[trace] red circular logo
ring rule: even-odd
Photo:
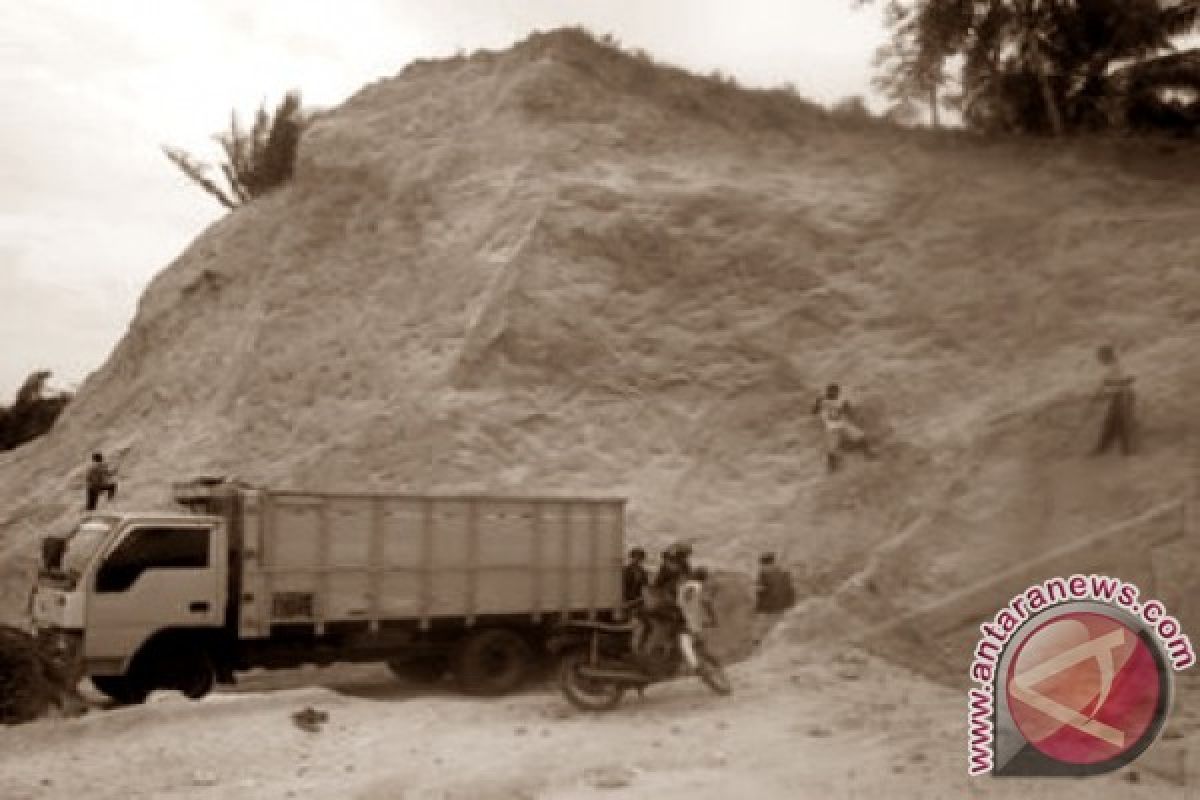
[[[1101,613],[1083,611],[1060,615],[1037,628],[1020,645],[1009,666],[1006,689],[1011,718],[1026,740],[1049,758],[1071,764],[1095,764],[1116,758],[1141,744],[1159,712],[1162,689],[1159,663],[1142,636],[1119,620]]]

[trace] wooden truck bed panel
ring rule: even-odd
[[[247,491],[243,521],[243,594],[239,629],[243,637],[267,636],[273,623],[313,623],[319,632],[327,623],[341,621],[429,620],[437,617],[588,612],[619,607],[621,600],[620,570],[623,556],[623,501],[521,498],[324,495]]]

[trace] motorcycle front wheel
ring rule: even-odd
[[[732,694],[732,685],[722,664],[714,657],[706,653],[699,653],[698,658],[699,662],[698,677],[715,693],[723,696]]]
[[[581,710],[593,712],[612,710],[619,704],[625,691],[623,686],[615,682],[586,677],[579,669],[590,662],[590,648],[580,646],[565,653],[560,663],[560,688],[563,694],[572,705]]]

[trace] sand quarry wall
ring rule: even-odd
[[[414,65],[320,116],[303,139],[295,181],[214,223],[150,284],[124,338],[47,437],[0,457],[0,525],[8,618],[20,616],[36,537],[68,525],[80,507],[83,459],[98,448],[119,462],[124,508],[165,503],[169,482],[201,473],[314,489],[617,493],[630,497],[630,540],[656,545],[678,537],[694,538],[701,560],[750,569],[759,548],[780,549],[823,611],[795,626],[796,636],[841,629],[844,616],[897,613],[1061,542],[1190,491],[1194,452],[1193,390],[1200,386],[1200,352],[1193,346],[1200,310],[1195,153],[1178,145],[1050,144],[909,135],[835,118],[784,92],[754,92],[658,66],[569,31],[536,36],[509,51]],[[1082,401],[1095,383],[1092,347],[1114,340],[1138,378],[1144,424],[1141,456],[1088,461]],[[863,410],[883,456],[827,477],[811,400],[828,381],[840,381]],[[868,573],[886,605],[859,589]]]

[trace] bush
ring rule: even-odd
[[[45,660],[32,636],[18,629],[0,626],[0,724],[16,724],[30,721],[44,715],[59,693],[47,673]]]
[[[835,116],[855,120],[872,120],[873,116],[861,96],[855,95],[842,98],[831,107],[830,112]]]

